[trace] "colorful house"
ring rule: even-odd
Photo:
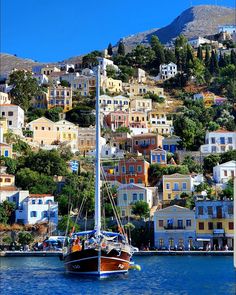
[[[120,127],[129,127],[129,113],[124,111],[113,111],[115,112],[111,112],[105,116],[105,120],[108,126],[113,131]]]
[[[195,239],[196,235],[195,228],[196,224],[194,211],[189,209],[175,205],[174,206],[170,206],[163,209],[157,210],[154,215],[154,243],[156,248],[161,250],[165,249],[169,249],[173,250],[177,248],[183,250],[192,249],[195,245]]]
[[[173,129],[173,121],[167,119],[166,113],[158,111],[150,111],[148,114],[148,125],[150,132],[156,132],[160,134],[164,134],[168,135],[172,133]]]
[[[139,97],[135,97],[137,98],[132,98],[130,101],[130,107],[131,111],[138,111],[147,112],[151,110],[152,110],[152,99],[145,98]]]
[[[164,149],[160,148],[156,148],[150,151],[150,158],[151,164],[155,164],[166,165],[167,163],[167,153]]]
[[[193,180],[191,176],[192,175],[184,175],[177,173],[170,175],[163,175],[163,201],[165,202],[169,202],[172,200],[176,199],[180,199],[181,194],[184,193],[188,194],[192,194],[192,193],[194,189]]]
[[[151,150],[156,149],[154,148],[161,147],[162,145],[162,141],[163,137],[161,135],[153,133],[143,133],[145,134],[133,135],[132,138],[132,146],[133,152],[139,152],[143,154],[144,155],[149,157]]]
[[[52,86],[48,87],[48,109],[50,109],[56,107],[62,107],[63,109],[63,111],[70,111],[68,110],[72,109],[72,90],[70,87],[56,86]]]
[[[0,157],[2,156],[12,158],[12,145],[7,144],[5,143],[1,143],[0,141]]]
[[[225,163],[219,164],[214,167],[213,168],[213,176],[216,183],[225,183],[232,179],[236,176],[236,161],[234,161],[232,160]]]
[[[195,201],[196,211],[196,237],[200,247],[206,248],[206,246],[210,244],[212,249],[223,249],[227,245],[229,249],[233,249],[234,237],[234,220],[233,205],[233,201],[225,200],[206,200],[202,201]]]
[[[174,153],[177,151],[179,144],[181,140],[178,136],[172,135],[173,136],[163,138],[162,143],[163,149],[167,151],[167,152]]]
[[[153,203],[153,199],[152,190],[149,189],[145,187],[132,183],[128,184],[122,185],[118,188],[117,193],[117,206],[120,208],[122,217],[128,216],[132,216],[132,205],[136,203],[134,202],[141,201],[139,200],[144,201],[148,204],[149,208],[151,208]]]
[[[119,160],[118,164],[115,168],[107,170],[106,175],[107,181],[112,181],[112,182],[116,181],[122,184],[134,183],[137,184],[144,186],[148,186],[148,171],[150,164],[142,158],[134,158],[132,157],[128,159],[123,159]]]

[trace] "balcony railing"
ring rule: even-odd
[[[167,230],[183,230],[186,228],[183,226],[165,226],[164,229]]]

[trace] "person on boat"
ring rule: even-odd
[[[73,243],[71,251],[73,252],[77,251],[81,251],[82,249],[81,242],[80,244],[80,240],[78,237]]]

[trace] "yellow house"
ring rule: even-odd
[[[95,149],[96,142],[95,139],[95,127],[91,126],[89,127],[79,127],[78,130],[78,148],[81,153],[86,153],[90,151]]]
[[[165,112],[155,111],[151,111],[149,112],[148,113],[148,127],[150,132],[156,132],[160,134],[171,134],[173,127],[173,122],[172,120],[168,120]]]
[[[195,235],[196,237],[195,228],[196,224],[195,219],[195,214],[192,210],[177,205],[173,205],[156,211],[154,215],[154,227],[155,247],[159,249],[174,249],[174,247],[187,249],[194,246],[195,242]]]
[[[56,86],[52,86],[48,87],[48,97],[47,95],[48,102],[48,109],[50,109],[56,107],[62,107],[63,109],[63,111],[68,111],[72,109],[72,90],[70,87]]]
[[[47,67],[43,67],[41,70],[41,74],[48,75],[49,75],[55,72],[60,72],[60,69],[54,66],[45,66]]]
[[[54,122],[44,117],[41,117],[31,122],[26,126],[28,130],[32,131],[31,141],[37,143],[41,145],[50,145],[54,144],[65,143],[70,145],[72,151],[78,151],[78,127],[74,124],[70,122],[65,120],[61,120],[57,122]]]
[[[6,132],[7,134],[8,128],[8,121],[6,117],[2,117],[1,119],[0,117],[0,126],[2,134],[1,132],[1,134],[4,135]]]
[[[0,156],[2,156],[12,158],[12,146],[8,144],[4,143],[1,143],[0,141]]]
[[[103,91],[107,91],[112,94],[117,93],[121,93],[122,91],[122,81],[111,78],[101,76],[101,86],[103,90]]]
[[[149,208],[151,208],[153,204],[153,199],[152,190],[149,189],[140,185],[132,183],[128,183],[130,184],[125,184],[119,187],[117,193],[117,204],[121,211],[121,215],[122,217],[134,215],[132,213],[132,207],[134,203],[141,200],[144,201],[148,204]]]
[[[163,201],[165,202],[169,202],[172,200],[176,199],[180,199],[180,195],[183,193],[191,194],[193,190],[193,180],[191,176],[192,175],[184,175],[177,173],[170,175],[163,175]]]
[[[207,244],[210,244],[212,249],[224,249],[227,244],[228,249],[233,249],[234,233],[234,220],[233,205],[233,201],[227,200],[205,200],[203,201],[198,201],[195,203],[196,207],[196,231],[197,241],[202,244],[203,248],[205,248]]]
[[[132,84],[126,84],[125,89],[127,93],[131,96],[141,96],[145,95],[149,92],[150,92],[159,96],[164,96],[164,89],[162,88],[151,85],[141,84],[134,84],[130,83]]]
[[[76,77],[75,78],[71,83],[72,90],[75,91],[79,92],[80,95],[84,97],[85,96],[91,95],[95,93],[96,89],[96,77],[93,75],[85,76],[87,75],[78,75],[80,76]]]
[[[16,186],[15,185],[15,176],[10,174],[7,174],[6,171],[6,167],[1,167],[0,172],[0,187],[1,189],[5,188],[6,189],[12,187]]]

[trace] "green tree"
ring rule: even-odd
[[[143,97],[152,99],[153,102],[162,103],[166,102],[165,101],[165,98],[157,95],[158,94],[155,94],[151,92],[147,92],[147,94]]]
[[[222,192],[221,195],[220,193],[221,198],[225,198],[233,200],[234,198],[234,186],[233,188],[234,184],[232,179],[230,180],[229,180],[226,187]]]
[[[214,50],[212,50],[211,55],[209,66],[209,70],[212,75],[217,75],[219,72],[218,58],[217,55]]]
[[[17,169],[17,160],[7,157],[1,156],[0,159],[0,166],[6,166],[7,168],[7,173],[11,174],[15,174]]]
[[[167,64],[171,62],[176,63],[176,59],[174,51],[171,49],[165,48],[164,51],[165,59],[165,63],[167,63]]]
[[[203,63],[198,59],[194,59],[193,66],[193,74],[196,79],[196,83],[199,85],[201,85],[205,83],[205,67]]]
[[[236,150],[234,149],[235,150],[231,150],[221,154],[220,157],[220,163],[224,163],[232,160],[236,161]]]
[[[68,81],[64,80],[63,79],[60,83],[61,86],[66,87],[70,87],[70,83]]]
[[[236,65],[236,55],[235,50],[232,49],[230,55],[230,63],[234,65],[235,67]]]
[[[63,232],[67,232],[65,231],[68,230],[68,233],[72,232],[73,229],[74,231],[75,232],[79,231],[79,225],[74,223],[74,222],[70,217],[68,222],[68,216],[62,216],[59,221],[58,224],[58,229]],[[68,228],[67,226],[68,224]]]
[[[149,216],[150,210],[148,205],[149,204],[144,201],[140,200],[136,202],[132,205],[132,214],[142,217],[146,218],[147,217]]]
[[[107,50],[108,55],[112,56],[113,54],[113,48],[111,43],[109,43]]]
[[[155,70],[156,68],[156,72],[159,73],[159,66],[165,62],[165,57],[164,48],[162,44],[160,42],[157,36],[153,35],[152,35],[150,44],[153,51],[154,51],[155,55],[155,56],[152,62],[152,66]]]
[[[197,57],[201,62],[203,59],[202,47],[200,45],[198,48],[197,55]]]
[[[95,50],[88,54],[84,56],[83,55],[82,61],[82,65],[84,68],[93,66],[97,66],[98,65],[98,61],[97,58],[102,56],[102,53],[99,51]]]
[[[55,107],[51,109],[50,109],[45,112],[45,117],[54,122],[56,122],[60,120],[60,114],[64,113],[63,112],[63,108],[61,107]]]
[[[210,57],[209,46],[206,46],[205,58],[204,63],[205,61],[205,65],[208,69],[209,68],[210,62]]]
[[[18,236],[18,242],[22,245],[27,245],[31,244],[34,240],[33,236],[30,233],[26,232],[20,232]]]
[[[125,56],[125,47],[123,42],[121,40],[118,45],[118,48],[117,53],[122,56]]]
[[[9,77],[9,83],[12,87],[10,94],[11,95],[13,99],[13,103],[20,106],[24,111],[26,111],[30,108],[31,101],[35,96],[40,94],[41,92],[40,87],[39,87],[36,79],[31,76],[33,75],[29,72],[25,72],[24,70],[18,70],[13,72],[12,72]]]
[[[117,72],[114,66],[110,65],[107,65],[106,70],[107,76],[110,78],[116,79],[117,77]]]
[[[187,166],[190,173],[194,172],[198,173],[201,172],[201,166],[193,160],[194,159],[189,156],[186,156],[184,159],[184,160],[182,164]]]
[[[120,65],[119,67],[119,71],[120,70],[117,78],[121,80],[126,83],[129,82],[130,79],[134,76],[135,72],[134,68],[130,66],[122,65]]]
[[[215,154],[212,154],[204,158],[203,168],[204,168],[205,173],[212,173],[213,169],[213,167],[217,165],[220,161],[220,156]]]

